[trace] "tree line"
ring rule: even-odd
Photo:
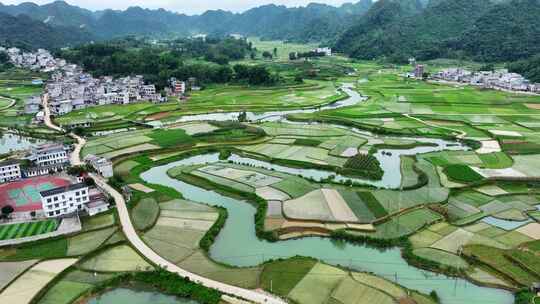
[[[219,83],[227,83],[233,81],[241,82],[253,85],[271,85],[278,81],[279,77],[262,66],[235,65],[231,68],[229,61],[242,59],[253,51],[251,44],[245,40],[229,38],[185,39],[154,44],[130,38],[101,43],[89,44],[69,49],[60,50],[56,52],[57,56],[65,59],[69,62],[80,64],[84,69],[95,77],[110,76],[143,75],[145,80],[161,89],[168,85],[168,80],[172,77],[179,79],[197,78],[202,84]]]

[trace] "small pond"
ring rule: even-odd
[[[116,288],[90,299],[85,303],[92,304],[122,304],[126,303],[133,304],[200,304],[197,302],[192,300],[180,298],[153,291],[143,291],[125,288]]]
[[[45,143],[47,142],[44,140],[27,137],[22,136],[6,132],[0,133],[0,154],[7,153],[19,150],[25,150],[30,148],[33,146]]]

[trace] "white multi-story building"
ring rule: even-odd
[[[325,48],[317,48],[314,50],[312,50],[316,53],[323,54],[326,56],[332,56],[332,49],[328,47],[323,47]]]
[[[83,183],[73,184],[64,187],[60,187],[45,191],[40,192],[43,211],[47,217],[57,217],[66,215],[85,210],[85,205],[90,201],[89,196],[89,187]]]
[[[3,183],[7,182],[21,179],[21,171],[19,162],[14,160],[8,160],[6,161],[0,162],[0,183]]]
[[[91,154],[85,157],[84,160],[87,164],[91,166],[101,175],[106,178],[109,178],[113,176],[113,167],[112,162],[107,159],[103,157],[99,157]]]
[[[69,162],[69,156],[66,147],[60,144],[45,144],[32,149],[31,154],[28,158],[31,161],[37,166],[41,167],[54,165],[58,165],[65,164]]]

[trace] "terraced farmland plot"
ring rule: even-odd
[[[141,152],[159,149],[160,147],[156,145],[147,143],[139,145],[138,145],[117,150],[115,150],[105,153],[101,153],[100,155],[106,158],[111,159],[119,156]]]
[[[360,197],[356,192],[344,190],[340,190],[339,192],[350,208],[354,213],[358,219],[359,222],[364,223],[370,223],[376,219],[375,215],[368,206]]]
[[[110,213],[89,217],[81,218],[83,230],[87,230],[86,231],[90,230],[99,229],[107,227],[114,225],[115,221],[115,219],[114,214]]]
[[[478,245],[473,245],[469,246],[465,246],[463,251],[466,255],[470,256],[474,255],[477,259],[502,273],[523,286],[528,286],[533,282],[537,281],[538,278],[506,257],[504,249],[502,250],[490,247]]]
[[[304,258],[292,258],[286,260],[273,262],[265,265],[261,274],[261,286],[266,290],[272,289],[273,292],[279,295],[286,297],[291,291],[300,281],[317,263],[316,260]]]
[[[430,248],[421,248],[413,250],[413,253],[418,256],[425,259],[447,266],[461,269],[465,269],[469,266],[467,262],[462,258],[457,255],[444,251],[436,249]]]
[[[199,243],[207,231],[218,217],[217,212],[210,207],[192,202],[181,200],[176,200],[160,204],[161,209],[160,216],[154,227],[144,234],[143,238],[148,245],[165,258],[174,263],[178,263],[193,253],[199,247]]]
[[[404,288],[394,283],[380,277],[366,273],[352,272],[351,274],[353,279],[357,282],[367,286],[370,286],[379,290],[383,291],[391,296],[396,299],[405,298],[407,294]]]
[[[366,285],[360,283],[348,276],[342,280],[338,286],[333,292],[331,296],[333,298],[340,302],[338,303],[351,304],[371,303],[378,304],[391,304],[396,303],[395,299],[390,296],[386,293],[379,290]]]
[[[109,249],[85,261],[81,264],[81,268],[89,271],[108,272],[138,271],[144,271],[154,268],[148,262],[138,255],[138,253],[130,247],[126,245],[121,245]]]
[[[68,238],[68,245],[67,256],[77,256],[81,255],[86,254],[96,249],[106,241],[110,237],[117,231],[117,227],[113,227],[104,229],[81,234]]]
[[[67,303],[71,303],[76,300],[85,292],[93,287],[93,285],[84,283],[65,281],[60,281],[50,290],[47,293],[39,302],[41,304],[52,304]]]
[[[429,203],[439,203],[445,201],[448,195],[449,191],[448,189],[440,187],[431,187],[427,186],[418,189],[406,191],[380,190],[371,192],[378,202],[379,202],[388,213],[393,213],[398,211],[401,209],[405,209]]]
[[[182,129],[187,133],[185,134],[192,135],[200,134],[204,133],[208,133],[219,129],[219,128],[207,123],[189,123],[191,124],[187,124],[176,127]]]
[[[290,177],[283,180],[277,183],[272,185],[272,187],[281,191],[288,195],[292,198],[296,198],[304,195],[318,188],[313,184],[309,182],[302,178],[296,177]]]
[[[201,178],[205,179],[213,183],[226,186],[242,192],[255,192],[254,188],[246,184],[241,183],[233,180],[221,177],[201,171],[197,170],[195,170],[190,172],[190,174],[194,175]]]
[[[394,217],[383,223],[376,226],[376,233],[366,234],[376,238],[393,239],[412,234],[416,231],[436,221],[440,220],[440,217],[430,211],[419,209],[421,210],[416,210]]]
[[[261,126],[268,135],[276,136],[280,135],[283,136],[287,135],[294,136],[317,137],[331,137],[347,135],[348,131],[343,129],[338,128],[326,125],[309,126],[303,125],[270,122],[262,124]]]
[[[77,262],[77,259],[61,259],[59,260],[51,260],[42,262],[34,266],[28,271],[18,278],[1,293],[0,294],[0,303],[29,303],[38,293],[41,290],[60,273]],[[20,291],[24,289],[24,293]]]
[[[329,157],[328,150],[320,148],[315,147],[291,146],[280,147],[277,149],[271,146],[267,147],[272,144],[265,144],[266,148],[259,152],[269,157],[279,159],[292,160],[304,162],[311,163],[326,165],[329,164],[324,160]]]
[[[316,190],[298,198],[284,202],[283,207],[284,214],[289,218],[298,219],[309,220],[332,221],[336,220],[331,211],[322,190]]]
[[[290,298],[299,303],[306,304],[321,304],[325,303],[326,299],[331,296],[333,290],[337,287],[341,280],[348,275],[343,270],[321,263],[317,263],[309,272],[294,288],[289,295]]]
[[[158,217],[160,208],[158,204],[155,199],[151,198],[145,198],[140,200],[132,210],[131,215],[133,223],[135,228],[139,230],[145,230],[151,228],[154,223]]]
[[[7,286],[10,282],[21,274],[36,263],[39,262],[36,260],[26,260],[28,261],[12,262],[4,262],[0,263],[0,269],[3,271],[0,271],[0,290]]]
[[[246,268],[232,268],[218,264],[208,259],[205,253],[199,250],[182,261],[177,265],[182,268],[194,273],[204,276],[211,279],[230,284],[241,287],[253,289],[258,285],[258,279],[261,269],[256,267]]]
[[[333,189],[321,189],[333,217],[338,221],[343,222],[356,222],[359,220],[348,205],[339,192]]]
[[[224,167],[218,166],[209,166],[198,169],[200,171],[221,177],[237,181],[241,183],[247,184],[255,188],[269,186],[282,180],[276,177],[265,175],[257,172],[245,170],[240,170],[233,168]]]
[[[290,199],[289,195],[283,192],[272,187],[262,187],[256,189],[256,194],[260,197],[268,201],[273,201],[271,200],[280,201],[284,201]]]
[[[141,164],[133,160],[129,160],[123,162],[118,165],[114,166],[114,173],[119,175],[124,178],[126,178],[130,176],[130,174],[131,170]]]
[[[457,253],[459,249],[465,245],[473,238],[474,234],[463,229],[459,229],[444,237],[440,240],[434,243],[431,247],[437,249],[453,253]]]
[[[72,303],[76,300],[83,294],[94,288],[98,284],[113,278],[118,274],[89,273],[77,270],[72,270],[68,274],[46,291],[42,298],[36,303],[41,304],[67,304]]]

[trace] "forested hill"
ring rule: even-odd
[[[424,8],[414,0],[380,0],[374,4],[368,12],[340,37],[336,44],[337,49],[357,58],[366,59],[386,57],[393,61],[402,62],[411,57],[426,59],[445,57],[469,58],[481,61],[512,61],[529,57],[540,52],[540,0],[507,0],[501,1],[479,0],[431,0]]]
[[[0,45],[11,46],[15,46],[27,49],[40,48],[52,48],[60,46],[73,45],[91,41],[91,34],[77,28],[69,27],[53,27],[38,21],[32,19],[25,15],[20,15],[16,17],[6,14],[0,12]]]
[[[107,10],[94,12],[59,1],[40,6],[32,3],[24,3],[17,5],[0,5],[0,11],[15,16],[22,14],[26,15],[35,20],[43,22],[53,26],[80,28],[86,29],[96,37],[104,40],[127,35],[181,35],[185,36],[202,33],[209,34],[242,34],[248,36],[258,36],[262,38],[302,41],[325,41],[334,40],[372,6],[372,0],[361,0],[355,4],[349,3],[338,7],[322,4],[310,4],[305,7],[290,8],[283,6],[267,5],[251,9],[242,13],[233,13],[221,10],[208,11],[200,15],[189,16],[168,11],[162,9],[154,10],[132,7],[123,11],[115,10]]]

